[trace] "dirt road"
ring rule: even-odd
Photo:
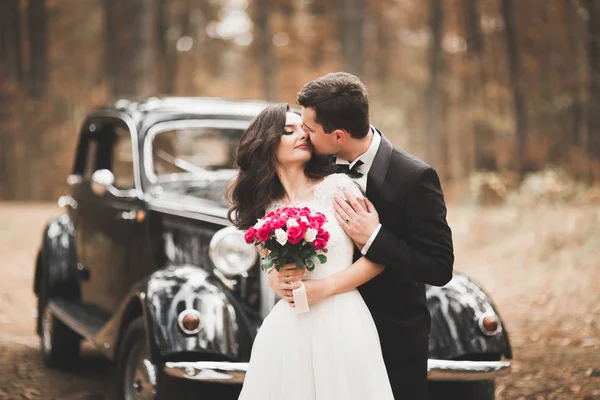
[[[457,270],[466,273],[484,286],[499,307],[510,335],[515,356],[513,373],[497,382],[497,399],[600,399],[600,210],[592,207],[539,207],[534,209],[510,207],[489,209],[449,208],[449,219],[454,235]],[[42,367],[38,339],[34,332],[33,309],[36,303],[32,291],[33,263],[44,223],[58,209],[48,204],[0,204],[0,399],[33,399],[100,400],[113,398],[113,367],[91,349],[86,348],[81,366],[74,372],[67,373],[47,370]]]

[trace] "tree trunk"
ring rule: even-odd
[[[169,27],[168,17],[169,15],[169,0],[157,0],[156,25],[157,53],[156,65],[159,67],[159,90],[165,94],[170,94],[174,92],[176,68],[176,55],[173,55],[169,49],[168,31]]]
[[[344,71],[362,78],[363,70],[363,62],[364,48],[363,31],[365,7],[365,0],[341,0],[340,18],[339,22],[342,63]]]
[[[14,200],[17,196],[17,181],[16,177],[20,170],[18,163],[20,158],[15,149],[15,143],[19,137],[19,113],[22,105],[20,87],[23,81],[23,67],[21,35],[21,12],[18,0],[5,0],[0,17],[0,200]]]
[[[117,46],[117,37],[118,27],[115,4],[115,0],[103,0],[104,16],[104,68],[105,80],[109,87],[109,93],[113,96],[117,94],[118,89],[117,88],[118,82],[117,75],[119,67],[119,61]]]
[[[30,69],[30,88],[29,92],[32,97],[40,97],[46,93],[48,82],[48,32],[46,3],[45,0],[29,0],[28,13],[28,23],[30,58],[31,62]]]
[[[443,52],[442,45],[444,17],[442,0],[430,0],[430,18],[429,25],[432,38],[428,64],[429,70],[429,81],[425,96],[425,102],[427,119],[426,124],[426,134],[425,155],[426,161],[436,167],[441,167],[442,160],[441,153],[441,145],[440,140],[441,136],[440,129],[443,111],[442,102],[443,93],[441,89],[441,79],[443,72]]]
[[[21,84],[23,80],[23,64],[21,44],[21,20],[19,0],[5,0],[5,4],[3,10],[0,14],[0,81],[13,80]]]
[[[567,41],[567,45],[571,53],[567,56],[569,61],[565,62],[564,69],[560,72],[567,83],[567,90],[571,93],[572,103],[570,111],[570,119],[567,123],[569,134],[569,140],[568,144],[572,146],[581,147],[584,139],[585,130],[584,109],[585,86],[581,84],[582,80],[578,78],[580,66],[584,61],[585,55],[582,46],[582,39],[581,30],[577,28],[581,22],[572,0],[564,0],[564,10],[563,14]]]
[[[276,61],[272,49],[272,35],[270,27],[270,18],[271,0],[257,0],[257,9],[256,24],[258,32],[258,53],[260,60],[263,90],[263,94],[266,100],[273,101],[277,98],[276,85]]]
[[[465,144],[466,149],[465,160],[468,171],[472,171],[481,167],[478,162],[477,155],[481,153],[482,144],[478,134],[478,122],[481,117],[481,109],[485,108],[485,98],[484,93],[486,81],[485,72],[483,64],[484,40],[480,21],[479,0],[463,0],[463,10],[465,33],[467,45],[467,57],[468,73],[466,77],[467,99],[470,103],[469,111],[471,122],[467,128]]]
[[[515,168],[521,179],[524,174],[524,158],[526,139],[526,122],[525,107],[520,82],[520,65],[518,43],[517,38],[514,8],[514,4],[513,0],[502,0],[502,10],[505,26],[505,38],[507,54],[510,84],[513,97],[513,103],[515,122]]]
[[[132,6],[131,22],[132,34],[130,63],[131,61],[130,78],[133,83],[133,94],[144,97],[156,94],[156,84],[157,80],[156,73],[156,48],[155,41],[156,35],[154,34],[156,5],[155,0],[130,0]]]
[[[600,161],[600,4],[595,0],[587,0],[586,4],[589,15],[588,24],[588,44],[589,94],[588,127],[588,150],[595,162]]]

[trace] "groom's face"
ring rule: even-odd
[[[311,107],[302,107],[302,127],[306,134],[307,134],[315,152],[321,155],[333,155],[338,153],[339,149],[339,142],[334,133],[326,133],[321,125],[316,122],[316,111]]]

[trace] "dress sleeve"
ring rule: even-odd
[[[335,174],[336,188],[336,194],[338,194],[345,199],[344,191],[347,191],[356,198],[363,199],[364,197],[357,183],[352,180],[348,175],[344,174]]]

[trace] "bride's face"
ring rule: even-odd
[[[279,143],[276,147],[275,152],[277,163],[283,166],[293,164],[303,164],[309,161],[311,157],[311,150],[306,133],[302,129],[302,120],[300,116],[294,113],[288,112],[286,115],[286,124]]]

